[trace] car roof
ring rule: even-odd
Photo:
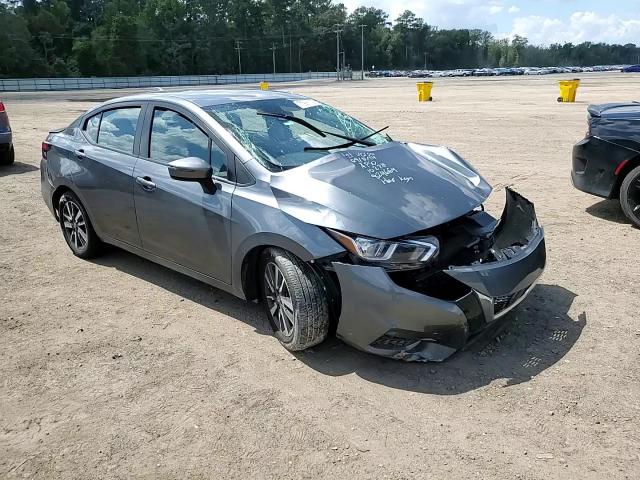
[[[188,101],[200,107],[205,107],[215,105],[261,100],[278,99],[301,99],[306,97],[286,92],[276,91],[270,91],[242,89],[231,89],[199,90],[174,91],[165,91],[141,94],[117,98],[111,100],[106,103],[130,101],[151,100],[170,100],[175,99]]]

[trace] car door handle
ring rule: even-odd
[[[75,155],[77,159],[82,160],[86,158],[87,158],[87,156],[83,149],[76,149],[78,150],[74,150],[74,155]]]
[[[149,191],[153,191],[156,187],[156,183],[152,182],[150,177],[146,176],[144,177],[136,177],[136,183],[138,183],[144,190]]]

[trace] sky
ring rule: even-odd
[[[385,10],[393,21],[404,10],[410,10],[430,24],[443,28],[480,28],[490,31],[497,37],[508,37],[517,34],[527,37],[531,43],[541,45],[566,42],[580,43],[585,41],[615,43],[634,43],[640,46],[640,0],[438,0],[356,0],[341,0],[350,11],[361,5],[372,6]]]

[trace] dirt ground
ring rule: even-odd
[[[369,356],[332,339],[311,351],[292,356],[272,336],[261,306],[242,302],[222,292],[117,249],[91,263],[72,256],[41,198],[39,180],[40,143],[50,129],[64,126],[99,99],[126,94],[122,91],[3,95],[14,130],[17,159],[15,167],[0,167],[0,478],[389,478],[606,479],[640,478],[640,268],[638,262],[640,232],[626,221],[617,205],[573,190],[569,177],[572,144],[585,135],[587,104],[637,99],[640,77],[620,74],[583,74],[576,104],[557,104],[557,76],[436,80],[433,103],[417,103],[415,80],[384,79],[344,84],[311,83],[285,87],[337,106],[378,128],[388,124],[393,138],[449,145],[477,167],[495,188],[489,207],[498,214],[504,201],[504,185],[510,185],[533,201],[547,234],[548,265],[539,285],[512,316],[513,322],[498,339],[484,342],[439,364],[408,364]]]

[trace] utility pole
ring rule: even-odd
[[[424,55],[424,70],[427,70],[427,53],[425,50]]]
[[[341,30],[340,28],[340,24],[335,24],[334,27],[335,27],[336,39],[336,70],[337,80],[340,80],[339,76],[340,66],[340,34]]]
[[[289,31],[289,72],[293,72],[292,61],[292,46],[291,35],[291,31]]]
[[[242,49],[240,40],[236,40],[236,44],[235,49],[237,50],[238,58],[238,62],[239,74],[242,74],[241,61],[241,49]]]
[[[302,73],[301,53],[302,49],[302,44],[304,43],[300,38],[299,42],[298,55],[298,62],[299,72]]]
[[[272,47],[269,49],[272,51],[272,55],[273,69],[274,78],[275,80],[276,69],[275,50],[276,52],[275,42],[272,42]]]
[[[361,80],[364,80],[364,29],[367,25],[362,24],[360,26],[359,24],[361,31]]]

